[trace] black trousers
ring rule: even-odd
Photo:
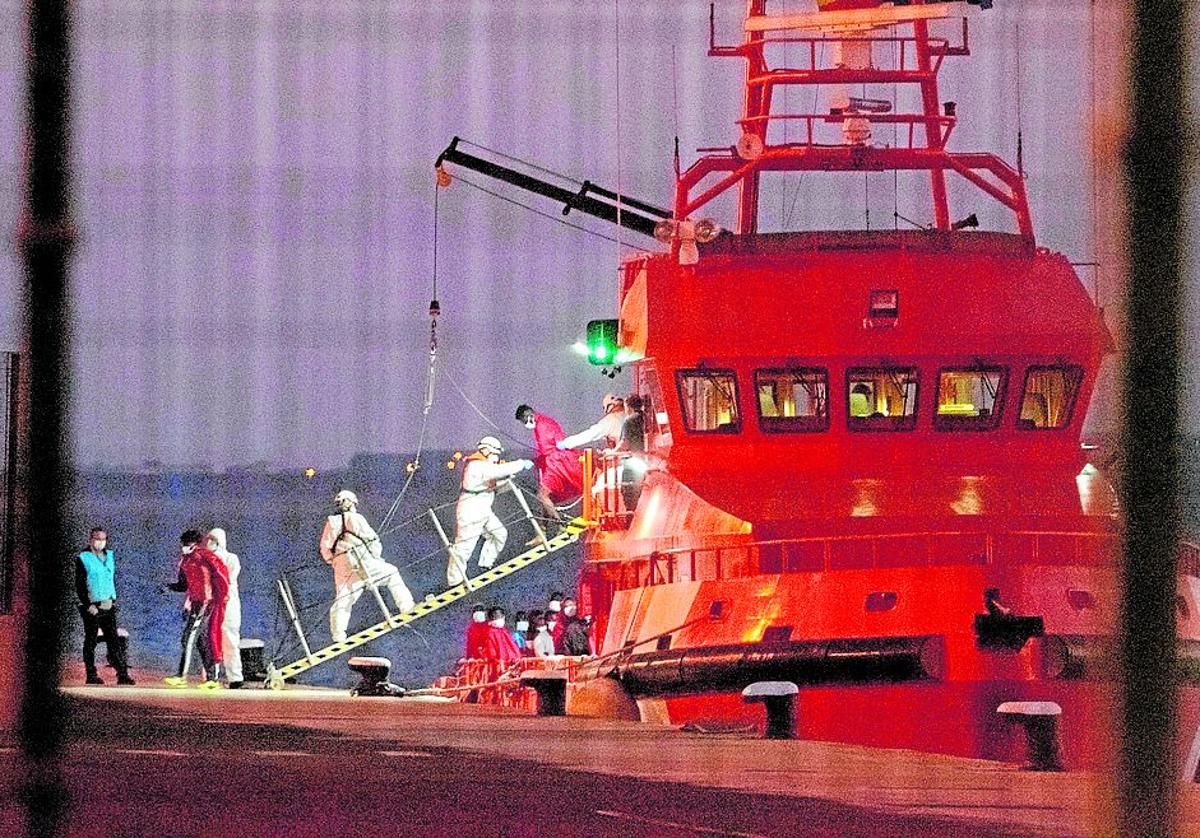
[[[88,676],[96,676],[95,653],[99,634],[103,633],[108,652],[108,657],[120,677],[127,675],[127,664],[124,646],[120,643],[117,632],[117,607],[115,603],[107,610],[98,609],[95,615],[89,613],[86,607],[81,606],[80,611],[84,626],[83,659]]]
[[[194,610],[190,608],[184,612],[184,622],[181,640],[182,649],[177,674],[181,677],[186,677],[190,668],[192,650],[198,648],[202,666],[208,679],[216,679],[216,669],[214,665],[214,651],[211,644],[210,634],[211,609],[206,606],[201,606]]]

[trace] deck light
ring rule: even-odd
[[[695,223],[695,238],[698,243],[707,243],[713,241],[720,233],[721,229],[717,223],[711,219],[705,218]]]
[[[665,244],[669,244],[675,234],[677,225],[673,219],[666,218],[659,221],[655,224],[653,234],[655,239]]]
[[[589,363],[602,366],[614,363],[618,353],[618,321],[615,319],[591,320],[587,326],[587,354]]]

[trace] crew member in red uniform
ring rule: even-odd
[[[559,422],[551,417],[537,412],[527,404],[521,404],[516,411],[516,419],[533,432],[536,451],[534,461],[539,477],[538,498],[549,519],[557,521],[560,517],[556,507],[574,502],[582,493],[582,472],[577,453],[557,447],[557,443],[567,437]]]
[[[176,582],[167,586],[170,590],[185,591],[185,623],[182,641],[182,651],[177,674],[163,679],[167,686],[175,688],[186,687],[192,649],[197,642],[206,678],[199,686],[204,689],[216,689],[220,687],[219,676],[223,660],[221,630],[229,588],[228,572],[218,556],[202,544],[202,534],[195,530],[187,530],[181,536],[181,558]]]

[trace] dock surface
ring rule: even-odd
[[[1108,776],[1099,773],[1030,773],[1012,764],[807,741],[770,741],[738,735],[695,734],[640,723],[578,718],[540,718],[486,707],[417,699],[351,698],[345,691],[292,689],[280,693],[249,689],[207,693],[140,687],[67,688],[72,717],[63,771],[74,802],[69,830],[71,835],[266,835],[353,834],[558,836],[563,835],[1091,835],[1112,833]],[[21,759],[12,740],[0,744],[0,824],[5,834],[17,834]],[[1194,787],[1181,785],[1182,834],[1200,834],[1200,807]]]

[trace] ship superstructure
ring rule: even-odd
[[[587,542],[582,590],[596,615],[601,654],[618,653],[615,676],[647,714],[673,721],[748,714],[737,693],[755,679],[787,679],[801,684],[802,725],[815,737],[988,756],[996,753],[997,704],[1023,698],[1056,701],[1067,709],[1066,728],[1093,726],[1108,704],[1089,681],[1117,618],[1118,521],[1113,492],[1079,445],[1082,423],[1102,358],[1112,345],[1102,318],[1066,257],[1037,247],[1021,174],[992,153],[949,150],[958,108],[938,98],[937,75],[945,58],[968,54],[966,21],[957,43],[930,33],[931,22],[948,15],[953,4],[831,3],[808,15],[773,15],[765,0],[751,0],[742,43],[709,54],[745,60],[744,105],[734,146],[702,155],[677,180],[671,217],[658,227],[671,250],[627,260],[621,276],[619,345],[632,357],[636,390],[646,399],[647,451],[623,458],[634,492],[603,492],[598,508],[607,526]],[[927,172],[932,220],[928,229],[763,232],[759,224],[760,183],[779,172]],[[788,85],[834,91],[825,110],[785,113],[780,92]],[[737,220],[719,235],[704,213],[727,190],[737,191]],[[919,110],[897,113],[891,99],[872,99],[870,85],[906,86],[918,92]],[[957,222],[946,184],[956,177],[976,187],[978,198]],[[784,45],[800,65],[771,63]],[[1070,756],[1087,761],[1089,745]]]

